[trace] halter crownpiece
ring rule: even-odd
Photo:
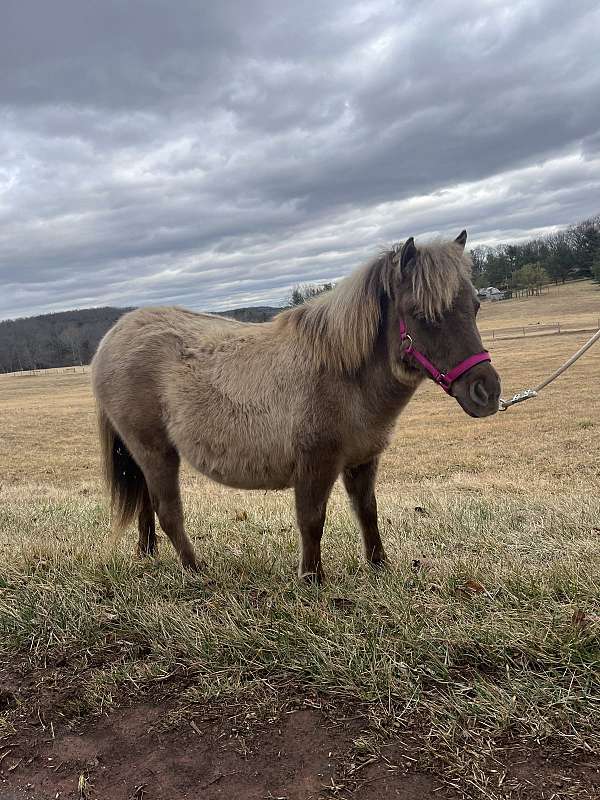
[[[439,370],[419,351],[414,348],[413,341],[407,330],[404,320],[400,319],[400,334],[401,342],[408,342],[408,346],[404,351],[405,355],[410,356],[422,367],[433,381],[439,385],[447,394],[451,394],[451,388],[454,382],[473,367],[482,362],[491,362],[491,358],[488,351],[483,351],[468,357],[461,362],[446,373],[443,373]]]

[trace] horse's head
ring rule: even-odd
[[[467,235],[465,230],[452,242],[416,248],[412,236],[394,256],[393,285],[389,287],[395,312],[391,316],[391,353],[394,364],[400,363],[404,370],[418,371],[433,379],[473,417],[484,417],[498,412],[500,392],[499,377],[483,347],[476,323],[476,316],[479,305],[470,277],[471,261],[464,251]]]

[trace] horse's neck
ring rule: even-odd
[[[390,355],[387,344],[384,340],[379,340],[372,356],[363,366],[360,372],[359,380],[365,404],[375,416],[383,418],[395,418],[400,412],[414,393],[421,379],[413,376],[404,381],[392,371]]]

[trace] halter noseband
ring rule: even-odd
[[[408,332],[404,321],[400,319],[400,332],[401,342],[408,342],[408,346],[404,349],[404,354],[413,358],[426,372],[433,381],[439,385],[448,394],[450,394],[453,383],[460,377],[476,365],[483,362],[491,362],[491,358],[487,350],[468,357],[446,373],[441,372],[420,352],[414,348],[412,338]]]

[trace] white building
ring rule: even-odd
[[[480,289],[477,293],[480,298],[484,299],[488,299],[494,301],[500,300],[504,298],[505,293],[495,287],[490,286],[486,288]]]

